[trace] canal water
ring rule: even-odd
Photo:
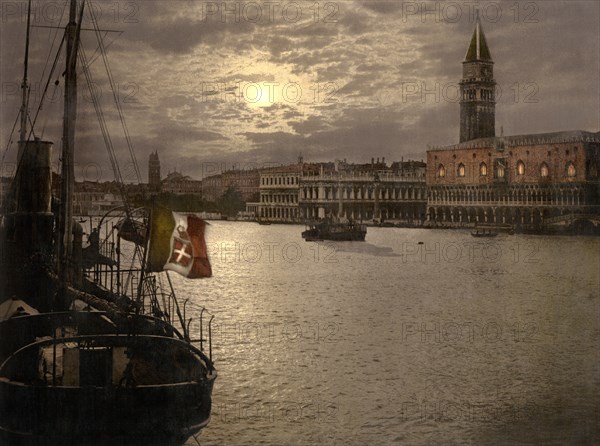
[[[208,427],[186,445],[544,445],[591,445],[600,443],[598,415],[600,408],[600,266],[598,238],[501,235],[492,239],[477,239],[462,231],[385,228],[369,228],[365,242],[307,243],[301,239],[302,226],[211,221],[207,236],[214,277],[195,281],[172,276],[181,298],[187,298],[186,315],[199,316],[201,305],[213,312],[213,355],[219,375],[214,388],[212,418]]]

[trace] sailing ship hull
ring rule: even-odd
[[[135,444],[141,439],[145,445],[180,444],[207,424],[210,417],[212,388],[217,375],[211,359],[201,350],[205,341],[212,350],[209,320],[207,337],[203,336],[202,308],[199,339],[193,340],[190,332],[191,320],[181,313],[170,279],[169,289],[145,269],[150,219],[146,213],[137,220],[131,219],[134,211],[127,206],[118,227],[103,219],[89,235],[89,249],[83,250],[83,228],[73,218],[75,123],[77,104],[77,55],[86,65],[84,52],[78,53],[84,7],[82,2],[71,0],[65,33],[64,110],[59,197],[52,197],[51,142],[28,139],[28,107],[27,64],[31,7],[29,2],[18,165],[0,225],[0,445],[48,445]],[[121,249],[121,240],[131,242],[130,249]],[[89,85],[93,84],[86,68],[82,68]],[[101,110],[97,109],[100,120],[104,125]],[[178,319],[181,332],[173,325]],[[103,58],[105,48],[99,41]],[[200,349],[192,344],[199,341]]]
[[[182,383],[153,386],[139,386],[135,388],[61,387],[26,386],[1,378],[0,383],[0,398],[2,402],[0,427],[5,437],[12,440],[2,444],[12,444],[16,439],[27,445],[28,440],[34,444],[62,444],[70,439],[76,439],[82,444],[88,444],[88,440],[99,438],[126,438],[130,441],[149,436],[175,442],[183,440],[196,433],[209,422],[210,414],[210,397],[212,383]]]
[[[72,440],[79,444],[87,444],[98,439],[127,438],[127,444],[150,435],[153,439],[160,438],[163,444],[176,444],[196,433],[207,424],[210,418],[212,389],[216,374],[202,352],[179,339],[158,334],[168,326],[150,318],[128,322],[136,325],[136,334],[102,334],[110,324],[103,312],[85,313],[66,312],[13,318],[0,324],[0,333],[19,331],[22,337],[12,345],[16,348],[0,366],[0,432],[2,444],[68,444]],[[44,335],[58,327],[80,334],[58,338]],[[154,334],[138,334],[141,328]],[[118,332],[127,328],[121,325]]]
[[[471,233],[472,237],[483,238],[495,237],[499,234],[495,233],[488,234],[476,233]]]

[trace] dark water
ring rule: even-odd
[[[191,297],[186,310],[197,314],[199,305],[205,305],[214,313],[213,354],[219,374],[214,391],[213,417],[209,426],[196,438],[200,445],[506,445],[511,444],[580,445],[599,444],[600,380],[600,297],[600,238],[498,235],[495,239],[475,239],[467,232],[385,228],[369,228],[366,242],[328,244],[306,243],[300,238],[301,226],[261,226],[253,223],[213,222],[208,234],[214,278],[194,281],[175,278],[180,298]],[[199,444],[192,438],[187,445]]]

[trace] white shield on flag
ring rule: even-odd
[[[175,219],[175,227],[174,227],[170,242],[170,257],[164,267],[165,270],[171,270],[185,276],[188,276],[192,268],[194,255],[193,248],[189,235],[187,231],[188,225],[187,215],[172,212]]]

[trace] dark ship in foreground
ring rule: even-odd
[[[0,324],[0,444],[18,445],[117,444],[181,444],[207,424],[210,418],[212,389],[216,374],[211,357],[210,320],[201,310],[199,325],[186,318],[185,304],[181,309],[175,296],[168,274],[153,274],[156,269],[148,268],[149,250],[156,226],[155,213],[142,209],[133,210],[127,204],[102,218],[95,228],[90,225],[89,246],[83,247],[83,227],[73,218],[74,156],[76,97],[76,60],[80,60],[89,85],[90,80],[83,48],[79,46],[84,3],[70,0],[70,18],[63,40],[66,52],[64,117],[59,197],[52,197],[51,142],[36,140],[28,113],[27,56],[26,50],[18,165],[10,195],[1,215]],[[179,224],[178,256],[165,262],[180,262],[185,273],[202,254],[203,240],[194,237],[189,226]],[[201,225],[202,221],[188,215],[190,224]],[[205,345],[210,346],[208,355],[202,350]],[[103,44],[100,40],[99,47],[104,58]],[[114,179],[120,180],[117,166]],[[26,49],[29,45],[29,19]],[[92,22],[99,37],[97,22]],[[205,268],[200,273],[210,275]]]

